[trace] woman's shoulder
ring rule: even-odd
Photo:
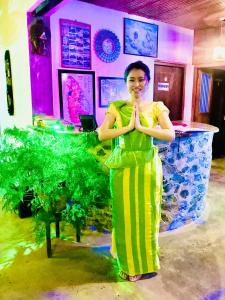
[[[154,109],[162,107],[166,107],[166,106],[163,101],[151,101],[150,103],[150,107]]]
[[[153,101],[145,101],[142,103],[149,107],[152,107],[164,104],[163,101],[157,101],[151,100]]]
[[[124,100],[116,100],[118,101],[111,102],[109,106],[114,106],[116,108],[120,108],[126,104],[128,102]]]
[[[142,111],[151,111],[154,105],[154,102],[152,101],[144,101],[142,102],[140,107]]]
[[[126,103],[126,101],[120,100],[116,100],[118,101],[114,101],[110,103],[109,102],[108,110],[107,108],[106,114],[108,114],[109,113],[114,115],[115,117],[118,114],[122,106],[123,107]]]
[[[153,110],[156,116],[158,116],[161,112],[166,111],[164,112],[169,112],[169,110],[165,104],[164,105],[163,101],[153,101],[154,105],[153,106]]]
[[[146,113],[157,117],[162,111],[168,111],[168,109],[164,104],[162,101],[143,101],[140,108],[141,111]]]

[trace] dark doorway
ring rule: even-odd
[[[219,156],[225,155],[225,71],[220,71],[216,70],[218,71],[214,71],[212,98],[212,106],[210,116],[210,124],[211,124],[219,128],[219,132],[214,135],[213,144],[213,156],[216,157],[221,157]]]
[[[153,97],[154,101],[163,101],[165,105],[169,108],[170,112],[170,116],[171,120],[181,120],[183,112],[183,93],[184,71],[184,67],[175,65],[160,63],[158,61],[155,65],[154,76],[154,95]]]
[[[196,91],[194,99],[194,108],[193,121],[197,122],[201,122],[210,124],[219,128],[219,132],[214,134],[213,143],[213,158],[219,157],[225,155],[225,70],[221,70],[213,68],[201,68],[196,70]],[[209,100],[208,112],[202,113],[199,110],[200,104],[199,106],[200,100],[199,102],[200,94],[200,87],[201,83],[199,79],[202,73],[206,73],[211,75],[212,80],[211,81],[211,91],[209,94]]]

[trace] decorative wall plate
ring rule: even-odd
[[[94,45],[95,51],[97,56],[103,61],[108,63],[113,62],[117,59],[120,53],[121,46],[118,38],[115,33],[109,30],[104,29],[99,31],[98,31],[95,36]]]

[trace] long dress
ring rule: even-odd
[[[115,139],[114,149],[105,164],[110,168],[110,186],[112,198],[112,224],[113,228],[112,241],[112,251],[116,257],[120,270],[131,276],[145,273],[156,272],[159,268],[159,253],[158,238],[160,218],[160,212],[162,189],[162,168],[160,159],[158,155],[157,147],[153,145],[153,141],[151,137],[134,129],[134,130]],[[110,104],[107,113],[111,113],[116,116],[115,127],[119,128],[128,125],[130,120],[133,108],[127,101],[117,101]],[[162,102],[152,102],[147,105],[145,112],[140,113],[140,121],[143,126],[148,127],[154,127],[157,125],[158,115],[163,111],[169,111]]]

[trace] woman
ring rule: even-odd
[[[120,270],[120,276],[124,279],[135,281],[141,278],[141,274],[156,272],[159,268],[158,249],[158,237],[160,218],[160,208],[162,189],[162,171],[161,162],[158,156],[157,148],[153,144],[153,137],[160,139],[169,141],[173,140],[175,135],[172,124],[168,115],[168,110],[162,102],[152,102],[144,100],[144,95],[150,80],[150,72],[148,67],[141,60],[130,64],[126,69],[124,75],[130,97],[125,101],[118,101],[111,103],[108,109],[103,123],[98,130],[99,140],[115,139],[115,147],[111,155],[106,162],[107,165],[110,169],[110,182],[111,192],[113,200],[112,205],[112,220],[113,224],[112,245],[112,255],[116,257]],[[159,124],[161,128],[155,126]]]

